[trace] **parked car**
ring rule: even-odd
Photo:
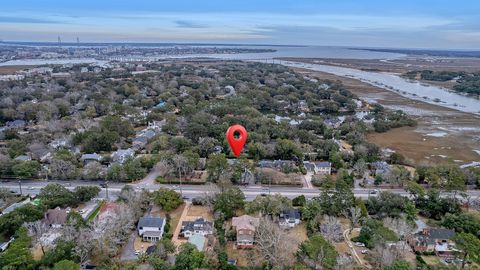
[[[367,254],[368,252],[368,250],[366,249],[362,250],[361,249],[361,254]]]
[[[355,246],[361,247],[365,247],[365,244],[360,242],[355,242]]]
[[[372,190],[371,189],[370,194],[377,194],[378,192],[378,190],[376,189]]]

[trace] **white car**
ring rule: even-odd
[[[356,246],[361,247],[365,247],[365,244],[360,242],[356,242],[355,245]]]
[[[29,190],[33,190],[36,189],[32,186],[28,187]]]
[[[136,256],[140,255],[141,251],[135,250],[134,254],[135,252],[135,255],[138,255]]]
[[[362,250],[361,249],[361,254],[367,254],[368,252],[368,250],[366,249]]]

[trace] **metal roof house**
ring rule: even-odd
[[[150,216],[151,217],[142,217],[139,221],[137,227],[138,234],[143,237],[143,241],[148,242],[154,242],[158,241],[162,238],[164,231],[165,221],[163,218]]]

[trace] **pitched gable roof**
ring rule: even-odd
[[[239,230],[245,229],[255,231],[256,227],[260,226],[259,225],[259,218],[255,218],[248,215],[242,215],[244,216],[237,217],[233,217],[232,222],[232,226],[236,227],[237,232]]]

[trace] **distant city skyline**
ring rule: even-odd
[[[303,0],[289,1],[260,0],[226,1],[222,0],[202,1],[195,0],[159,1],[140,0],[134,1],[114,0],[56,1],[19,0],[2,3],[0,14],[0,40],[11,41],[31,41],[54,42],[60,37],[62,42],[77,43],[77,36],[81,42],[135,42],[190,43],[254,44],[377,47],[449,49],[480,49],[480,4],[475,1],[420,0],[390,1],[368,0],[363,1],[353,0],[333,1]]]

